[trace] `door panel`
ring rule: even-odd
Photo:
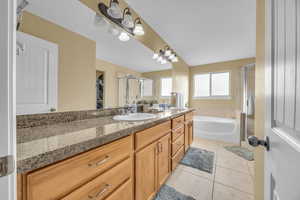
[[[135,179],[136,179],[135,183],[136,189],[135,191],[137,200],[150,200],[155,195],[157,186],[156,185],[157,180],[156,179],[157,174],[156,169],[157,161],[157,143],[152,143],[154,144],[149,145],[140,151],[136,153],[135,166],[135,172],[136,170]]]
[[[17,51],[17,70],[16,77],[17,95],[16,99],[17,107],[17,114],[27,114],[46,113],[53,109],[57,109],[57,84],[58,52],[58,47],[57,45],[24,33],[18,32],[17,37],[17,42],[18,46]]]
[[[300,69],[300,58],[299,60],[300,44],[299,42],[300,38],[300,2],[297,0],[267,0],[267,49],[266,53],[267,57],[266,73],[266,134],[270,140],[270,150],[266,152],[265,159],[265,200],[296,200],[300,199],[299,183],[300,177],[299,168],[300,170],[300,134],[299,130],[300,118],[299,119],[300,111],[299,109],[300,105],[300,89],[299,85],[300,79],[299,73]]]
[[[161,187],[164,183],[168,177],[171,171],[171,133],[168,134],[161,139],[159,140],[158,145],[159,152],[158,159],[158,187]]]

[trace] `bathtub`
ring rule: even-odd
[[[226,118],[213,117],[203,116],[194,116],[194,136],[197,137],[207,139],[215,140],[232,143],[239,144],[240,140],[240,127],[239,123],[236,119]]]

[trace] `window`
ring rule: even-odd
[[[194,79],[195,91],[195,96],[198,97],[206,97],[210,96],[210,74],[198,74],[200,75],[195,75]]]
[[[161,81],[161,96],[163,97],[167,97],[171,96],[172,88],[172,78],[162,78]]]
[[[229,97],[230,95],[230,73],[228,72],[225,72],[221,73],[214,73],[198,74],[194,76],[194,97],[200,97],[198,98],[205,97]]]
[[[153,80],[147,79],[146,79],[142,81],[142,85],[141,89],[142,91],[141,93],[143,97],[148,97],[153,96]]]

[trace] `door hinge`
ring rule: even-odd
[[[7,155],[9,156],[1,157],[0,160],[0,177],[8,176],[9,175],[13,173],[14,171],[15,166],[14,165],[14,157],[11,155]]]

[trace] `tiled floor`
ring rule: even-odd
[[[193,146],[215,152],[214,172],[211,174],[192,168],[183,165],[179,165],[167,182],[168,185],[173,187],[178,191],[182,193],[193,197],[197,200],[254,200],[253,184],[254,172],[254,161],[247,161],[224,149],[223,146],[230,144],[206,140],[195,138]]]

